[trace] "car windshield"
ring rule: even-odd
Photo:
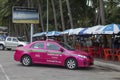
[[[0,36],[0,41],[4,41],[6,39],[2,36]]]
[[[68,50],[74,51],[75,49],[70,46],[71,45],[66,44],[63,42],[61,42],[60,45],[61,45]]]

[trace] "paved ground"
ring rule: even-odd
[[[119,63],[117,62],[113,63],[109,63],[112,61],[106,61],[99,59],[95,59],[95,65],[88,68],[80,68],[76,70],[69,70],[63,67],[58,66],[42,65],[34,65],[29,67],[25,67],[23,66],[18,62],[14,61],[13,57],[14,51],[0,51],[0,80],[120,80],[120,74]],[[116,68],[117,66],[118,68],[118,69]],[[113,67],[114,66],[116,67]]]
[[[105,61],[102,59],[96,58],[95,61],[95,65],[99,66],[103,65],[101,66],[112,68],[118,70],[120,70],[120,62],[116,61],[110,61],[112,60]]]

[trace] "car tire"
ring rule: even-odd
[[[65,63],[65,65],[68,69],[72,70],[77,68],[78,67],[77,62],[74,58],[68,58]]]
[[[24,45],[19,45],[16,47],[22,47]]]
[[[32,64],[32,60],[30,56],[26,55],[24,56],[23,56],[21,61],[24,66],[30,66]]]
[[[4,45],[0,44],[0,50],[4,50],[5,49]]]
[[[8,50],[13,50],[10,48],[5,48]]]

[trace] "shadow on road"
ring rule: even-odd
[[[65,67],[56,65],[52,65],[40,64],[34,64],[30,66],[23,66],[22,64],[18,64],[17,66],[22,67],[27,67],[40,68],[50,68],[55,69],[53,68],[58,69],[63,69],[70,70]],[[96,68],[92,67],[88,67],[84,68],[78,68],[74,70],[88,70],[86,71],[90,70],[94,70]]]
[[[92,67],[88,67],[82,68],[84,67],[80,68],[74,69],[80,71],[84,71],[87,72],[85,71],[92,72],[90,71],[95,72],[114,72],[112,71],[116,72],[120,72],[119,70],[114,69],[106,67],[100,66],[90,66]],[[61,69],[70,70],[68,69],[67,68],[62,66],[50,65],[38,64],[34,64],[30,66],[24,66],[21,64],[17,64],[18,67],[26,67],[30,68],[28,67],[32,68],[36,68],[49,69]]]

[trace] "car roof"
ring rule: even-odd
[[[12,37],[8,36],[7,38],[18,38],[16,37]]]
[[[58,41],[51,39],[48,39],[44,40],[38,40],[34,42],[31,43],[42,42],[54,42],[58,43]]]

